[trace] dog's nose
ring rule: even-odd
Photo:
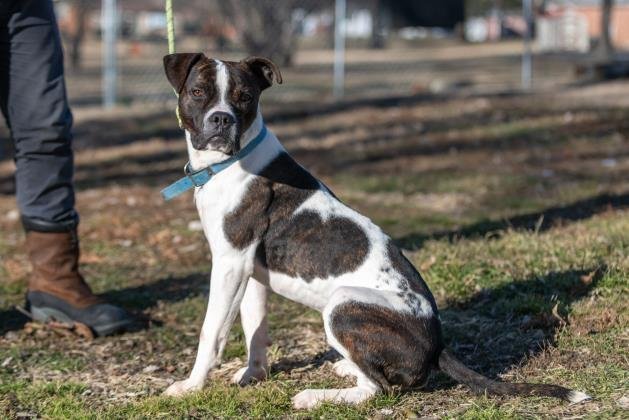
[[[235,122],[234,117],[230,114],[226,112],[215,112],[209,118],[210,122],[214,124],[216,128],[221,129],[227,129],[231,127]]]

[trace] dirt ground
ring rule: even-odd
[[[172,380],[184,378],[191,368],[209,288],[210,257],[190,194],[165,204],[158,190],[179,177],[186,158],[185,146],[171,111],[134,108],[104,112],[76,110],[76,178],[81,225],[83,271],[97,292],[146,319],[146,329],[110,338],[87,340],[69,333],[32,324],[13,307],[22,303],[28,270],[13,192],[13,162],[7,157],[0,164],[0,413],[8,417],[276,417],[371,418],[442,417],[487,418],[587,417],[626,418],[629,405],[627,349],[627,283],[629,260],[629,83],[618,82],[527,94],[435,94],[294,108],[270,107],[266,122],[297,160],[322,179],[344,201],[373,219],[400,244],[422,273],[439,301],[448,344],[468,365],[492,377],[507,380],[558,383],[592,393],[594,400],[574,406],[551,400],[476,396],[440,374],[434,374],[425,391],[381,396],[359,407],[325,406],[309,414],[294,412],[289,398],[305,387],[337,386],[348,382],[335,377],[329,369],[336,356],[326,345],[318,314],[274,295],[271,301],[271,377],[267,382],[243,389],[228,385],[228,378],[245,360],[240,326],[233,330],[223,364],[213,374],[205,391],[179,401],[158,396]]]

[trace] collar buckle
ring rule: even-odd
[[[200,187],[204,186],[207,181],[202,181],[204,180],[197,181],[196,176],[201,173],[206,172],[208,173],[210,178],[215,174],[210,167],[204,168],[193,172],[190,166],[190,162],[187,162],[184,168],[184,173],[186,177],[190,180],[195,187]]]

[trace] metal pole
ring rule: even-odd
[[[334,54],[334,80],[333,93],[335,98],[339,99],[343,97],[344,93],[345,61],[345,30],[346,8],[346,0],[336,0],[335,3]]]
[[[533,16],[532,9],[532,0],[523,0],[522,5],[522,11],[526,26],[524,34],[524,49],[522,57],[521,80],[521,85],[523,90],[527,90],[531,89],[532,83],[532,52],[531,48],[532,28],[532,20]]]
[[[101,7],[101,20],[103,47],[102,103],[105,108],[110,108],[114,106],[116,102],[116,75],[117,71],[116,60],[117,17],[116,14],[116,0],[102,0]]]

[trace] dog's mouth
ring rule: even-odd
[[[231,155],[238,151],[238,141],[230,136],[220,133],[222,134],[216,134],[206,138],[200,139],[193,144],[194,148],[199,151],[217,151],[226,154]]]
[[[231,142],[230,138],[225,135],[220,134],[218,135],[214,135],[208,138],[207,142],[208,143],[206,144],[219,146],[223,144],[228,144]]]

